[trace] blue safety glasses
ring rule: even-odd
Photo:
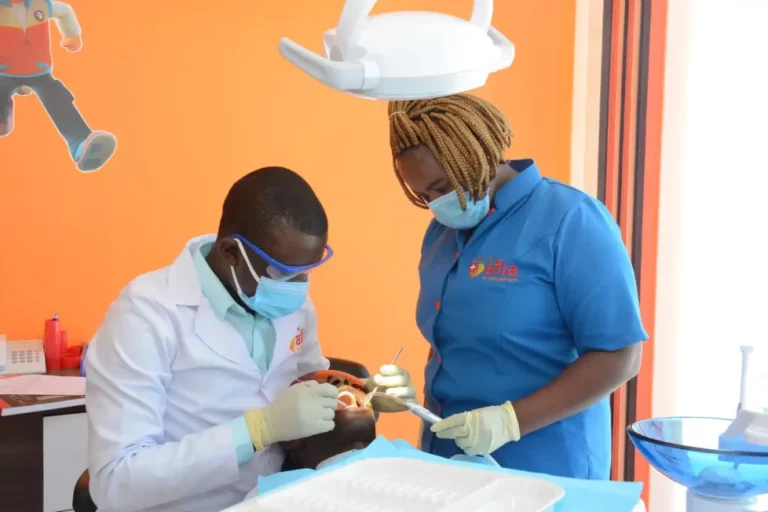
[[[267,263],[267,273],[270,278],[281,281],[286,281],[291,280],[302,274],[307,274],[313,269],[321,265],[330,259],[334,253],[331,246],[326,244],[324,257],[317,262],[309,265],[301,266],[293,266],[284,264],[276,260],[242,236],[238,234],[233,234],[232,238],[239,240]]]

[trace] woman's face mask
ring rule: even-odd
[[[396,159],[396,169],[407,189],[420,199],[426,203],[438,222],[452,229],[463,230],[475,228],[490,211],[490,195],[487,190],[484,197],[477,201],[473,201],[468,191],[462,190],[466,200],[466,210],[462,210],[460,198],[442,166],[426,146],[420,145],[400,154]]]
[[[234,267],[230,266],[233,279],[238,295],[243,303],[254,312],[269,319],[274,319],[289,315],[299,310],[307,299],[309,284],[308,275],[306,280],[302,281],[278,280],[263,276],[259,277],[255,271],[240,239],[234,238],[252,276],[257,283],[255,295],[249,297],[243,292],[235,271]]]
[[[487,191],[483,198],[477,201],[473,201],[469,192],[464,190],[466,201],[466,209],[462,210],[461,203],[457,192],[453,191],[427,203],[436,220],[447,227],[458,230],[463,230],[475,228],[487,215],[490,209],[490,195]]]

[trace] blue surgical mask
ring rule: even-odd
[[[292,314],[299,310],[307,299],[309,286],[309,281],[300,282],[292,281],[280,281],[266,277],[259,277],[253,268],[242,244],[237,240],[239,246],[250,272],[258,285],[254,296],[249,297],[243,292],[236,275],[234,267],[230,267],[238,296],[246,306],[256,313],[269,319],[275,319]]]
[[[486,192],[485,197],[477,201],[473,201],[469,192],[464,190],[466,201],[466,210],[462,210],[458,193],[454,191],[448,194],[442,196],[428,203],[428,205],[436,220],[447,227],[458,230],[463,230],[475,228],[487,215],[490,209],[490,194]]]

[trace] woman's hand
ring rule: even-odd
[[[616,351],[608,352],[594,351],[581,356],[550,383],[537,391],[515,402],[514,407],[518,417],[522,435],[526,435],[589,408],[610,394],[638,373],[642,357],[642,343],[637,343]]]
[[[538,391],[516,402],[514,406],[509,402],[499,406],[486,407],[454,415],[430,427],[438,438],[455,440],[457,445],[469,455],[479,455],[491,453],[508,442],[519,440],[521,436],[542,428],[588,408],[638,373],[643,348],[639,343],[614,352],[592,352],[581,357],[551,383]]]
[[[431,430],[440,439],[454,439],[458,447],[470,456],[489,454],[495,451],[508,442],[520,440],[520,430],[515,411],[510,401],[499,406],[486,407],[463,413],[453,415],[446,419],[431,426]]]
[[[370,391],[375,389],[379,392],[395,397],[407,402],[416,402],[416,392],[410,377],[407,371],[395,365],[384,365],[380,367],[379,372],[372,377],[369,382]],[[375,411],[380,412],[401,412],[407,410],[395,401],[380,397],[373,397],[371,401]]]

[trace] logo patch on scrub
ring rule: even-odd
[[[469,273],[470,277],[475,278],[482,274],[485,268],[484,264],[480,262],[473,262],[469,267]]]
[[[474,279],[479,277],[484,280],[503,282],[518,282],[518,269],[517,265],[505,262],[504,260],[496,258],[477,258],[473,260],[468,269],[469,276]]]
[[[39,22],[41,22],[45,20],[45,15],[43,11],[41,10],[36,10],[34,13],[34,18]]]
[[[292,338],[290,344],[290,351],[294,353],[300,352],[303,348],[304,336],[304,329],[299,327],[298,330],[297,335]]]

